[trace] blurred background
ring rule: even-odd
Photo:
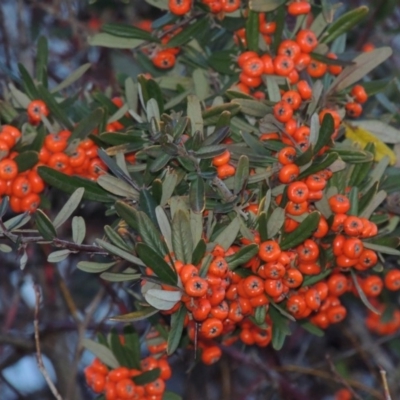
[[[51,379],[55,382],[65,400],[88,400],[96,397],[84,384],[83,369],[94,357],[78,345],[80,337],[94,337],[96,332],[106,333],[114,326],[106,321],[107,317],[128,312],[131,299],[121,287],[75,269],[79,256],[71,257],[57,265],[47,263],[48,247],[28,247],[28,264],[22,272],[19,267],[17,253],[0,253],[0,400],[45,400],[53,398],[39,370],[36,362],[33,324],[35,303],[34,282],[38,283],[43,291],[39,318],[43,358]],[[362,305],[354,302],[346,322],[329,329],[323,338],[314,337],[299,328],[288,339],[283,350],[248,348],[245,353],[240,345],[227,349],[221,361],[213,367],[194,366],[193,352],[179,353],[171,359],[174,374],[167,388],[182,395],[185,400],[254,400],[259,399],[332,400],[334,392],[342,387],[340,376],[353,380],[361,399],[383,399],[379,365],[386,370],[392,389],[393,400],[400,398],[400,332],[384,337],[377,337],[367,331],[364,322],[366,311]],[[18,63],[22,63],[29,72],[33,73],[37,40],[42,35],[48,38],[49,60],[48,73],[50,86],[58,84],[80,65],[89,62],[93,66],[79,82],[80,88],[102,90],[114,95],[120,93],[120,79],[146,71],[130,51],[109,49],[89,46],[87,38],[99,31],[104,22],[134,24],[159,17],[161,13],[141,0],[100,0],[96,1],[72,0],[0,0],[0,91],[10,82],[19,83]],[[369,17],[347,37],[350,50],[359,50],[368,41],[376,46],[389,45],[394,49],[394,56],[374,73],[373,79],[387,78],[390,83],[382,94],[368,104],[365,113],[385,118],[390,115],[391,122],[399,126],[400,26],[400,5],[398,0],[346,0],[344,9],[366,4],[370,7]],[[101,206],[86,203],[78,212],[88,221],[87,244],[103,234],[103,227],[108,221]],[[69,197],[53,189],[46,192],[51,208],[46,211],[55,215]],[[395,192],[388,203],[392,212],[400,214],[399,197]],[[66,223],[60,236],[70,237],[70,227]],[[143,333],[145,325],[136,327]]]

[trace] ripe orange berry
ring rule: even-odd
[[[204,348],[201,355],[201,359],[203,363],[207,365],[211,365],[215,363],[221,358],[222,354],[222,353],[221,349],[217,346],[210,346],[205,348]]]
[[[207,318],[201,325],[200,330],[199,332],[201,336],[208,339],[212,339],[216,337],[220,336],[223,330],[223,326],[222,321],[216,318]]]
[[[297,165],[293,164],[287,164],[281,168],[278,174],[279,180],[283,183],[289,183],[295,180],[299,174],[300,172],[299,168]]]
[[[16,162],[10,159],[6,158],[0,161],[0,179],[7,181],[13,180],[17,175],[18,173],[18,168]]]
[[[29,104],[27,108],[28,116],[30,121],[34,124],[41,122],[41,116],[48,116],[49,112],[49,111],[45,103],[41,100],[34,100],[29,103]]]
[[[172,14],[180,16],[183,15],[187,14],[191,9],[192,5],[192,1],[190,0],[169,0],[168,3],[169,10],[170,10]]]
[[[317,47],[318,43],[317,37],[313,31],[306,29],[302,29],[297,33],[296,37],[296,41],[298,44],[302,52],[306,53],[310,53],[311,52]]]
[[[343,214],[347,213],[350,209],[350,202],[349,200],[346,196],[339,194],[331,197],[330,197],[328,201],[331,209],[334,213],[338,213]]]
[[[296,16],[304,14],[308,14],[311,10],[311,5],[306,1],[292,1],[288,6],[288,13],[291,15]]]
[[[165,50],[160,50],[152,59],[153,64],[158,68],[163,69],[168,69],[172,68],[175,64],[176,60],[176,56],[172,52],[167,49]]]
[[[228,151],[230,150],[225,150],[221,155],[217,156],[212,159],[212,163],[213,165],[218,167],[219,166],[227,164],[229,162],[231,155],[232,154]]]
[[[384,279],[385,286],[388,290],[392,291],[396,291],[400,289],[400,270],[396,269],[394,269],[389,271],[386,275]]]

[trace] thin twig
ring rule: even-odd
[[[336,368],[329,355],[327,354],[325,357],[328,363],[330,369],[336,380],[351,392],[353,397],[357,400],[363,400],[354,390],[345,378],[339,374]]]
[[[380,368],[380,373],[382,378],[384,389],[385,400],[392,400],[392,399],[389,388],[386,375],[386,371],[382,368]]]
[[[308,375],[315,376],[327,380],[337,382],[337,379],[330,373],[323,371],[319,369],[308,368],[295,365],[284,365],[275,369],[278,371],[282,371],[298,373]],[[358,389],[372,396],[376,399],[381,400],[382,396],[380,392],[365,385],[358,381],[351,379],[346,379],[347,383],[354,388]]]
[[[53,395],[57,400],[63,400],[57,389],[51,379],[44,365],[43,361],[40,347],[39,328],[39,308],[41,296],[39,286],[36,284],[34,284],[35,297],[36,301],[35,304],[34,323],[34,327],[36,350],[36,355],[38,367],[41,372]]]

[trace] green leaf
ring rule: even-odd
[[[397,256],[400,256],[400,251],[391,247],[381,245],[365,241],[363,241],[363,243],[364,247],[381,253],[386,254]]]
[[[351,30],[355,26],[356,26],[365,18],[369,11],[368,6],[361,6],[342,15],[333,23],[327,29],[325,34],[322,38],[321,43],[329,43],[331,42],[343,34]]]
[[[275,350],[281,350],[285,342],[286,336],[291,335],[291,332],[288,326],[288,319],[283,316],[275,307],[269,307],[269,314],[271,318],[272,322],[272,345]]]
[[[27,96],[29,96],[30,100],[36,99],[39,97],[39,93],[35,84],[33,80],[26,69],[22,64],[18,64],[18,68],[22,79],[24,92],[25,92]]]
[[[124,322],[124,323],[140,321],[148,318],[151,316],[156,314],[159,310],[156,309],[152,307],[147,307],[140,310],[121,315],[115,316],[108,318],[109,321],[116,322]]]
[[[249,4],[249,8],[254,11],[259,12],[268,12],[273,11],[282,5],[287,1],[285,0],[250,0]]]
[[[148,41],[158,41],[158,39],[150,33],[141,29],[136,27],[123,24],[110,23],[102,24],[102,31],[111,35],[131,39],[140,39]]]
[[[299,180],[303,179],[308,176],[316,173],[327,168],[332,165],[334,161],[336,161],[339,157],[338,153],[336,152],[333,152],[329,153],[325,156],[318,162],[313,163],[312,165],[301,173],[300,174],[297,179]]]
[[[137,253],[145,265],[152,269],[157,276],[163,283],[168,284],[174,286],[177,284],[177,277],[176,273],[163,258],[150,247],[143,243],[138,243],[136,246]]]
[[[208,18],[203,17],[198,19],[198,20],[191,24],[186,26],[185,29],[170,39],[167,44],[168,47],[174,47],[181,46],[186,43],[193,39],[198,37],[208,29]]]
[[[140,375],[133,377],[132,379],[136,385],[145,385],[154,381],[159,377],[161,372],[160,368],[156,368],[151,370],[144,372]]]
[[[220,245],[224,248],[225,252],[231,246],[237,237],[240,230],[240,221],[238,217],[235,217],[230,223],[215,239],[214,242]]]
[[[190,182],[189,197],[189,203],[192,211],[196,213],[203,213],[205,206],[205,186],[204,181],[201,177],[197,175],[195,179]]]
[[[54,98],[52,94],[43,85],[39,84],[37,88],[38,90],[39,96],[46,104],[49,109],[50,113],[67,129],[72,131],[74,127],[69,119],[60,106]]]
[[[62,261],[66,259],[71,253],[71,251],[67,249],[61,249],[63,250],[58,250],[53,252],[48,255],[47,260],[48,262],[53,263],[57,263]]]
[[[105,263],[86,261],[79,261],[76,267],[82,271],[89,273],[101,273],[108,270],[116,264],[116,262]]]
[[[324,146],[328,145],[331,141],[331,137],[334,131],[334,121],[332,116],[330,113],[326,113],[324,116],[320,130],[318,136],[317,142],[316,142],[314,150],[315,154],[317,154]]]
[[[348,197],[350,201],[351,206],[349,211],[348,214],[349,215],[357,216],[358,214],[358,210],[359,192],[357,188],[358,187],[352,187],[351,189]]]
[[[198,265],[202,260],[205,255],[206,251],[206,243],[204,239],[200,239],[193,252],[192,257],[192,261],[193,265]]]
[[[166,391],[163,395],[162,400],[182,400],[182,397],[172,392]]]
[[[236,52],[232,50],[222,50],[220,51],[214,52],[209,56],[207,60],[211,68],[220,73],[226,75],[232,75],[235,73],[232,67],[232,62],[233,58],[236,54]]]
[[[129,358],[129,354],[121,343],[121,341],[119,335],[116,331],[115,329],[112,329],[110,333],[109,338],[110,348],[112,352],[121,366],[126,366],[124,367],[132,368],[131,365]]]
[[[84,188],[79,188],[75,190],[54,219],[53,222],[55,229],[59,227],[66,221],[67,221],[72,214],[76,209],[81,201],[84,194],[85,190]]]
[[[369,201],[365,207],[365,208],[360,206],[360,217],[369,218],[370,218],[373,213],[380,204],[387,198],[387,194],[384,190],[380,190],[379,192],[374,195],[370,202]]]
[[[104,280],[112,282],[121,282],[134,281],[138,280],[143,276],[139,273],[131,273],[127,272],[119,273],[108,272],[104,272],[99,276]]]
[[[313,232],[317,229],[319,222],[320,218],[320,214],[318,211],[314,211],[307,216],[294,231],[287,234],[283,235],[280,242],[280,246],[282,250],[287,250],[296,246],[303,242],[306,239],[310,237]]]
[[[265,211],[263,211],[259,214],[258,219],[258,230],[260,234],[260,239],[262,242],[268,240],[269,238],[267,227],[267,216]]]
[[[35,223],[38,230],[42,237],[46,240],[50,241],[57,237],[57,234],[55,229],[50,219],[49,218],[42,210],[38,209],[35,213]]]
[[[144,266],[144,262],[140,259],[138,258],[126,251],[121,249],[118,247],[110,243],[98,238],[98,239],[95,240],[97,244],[103,248],[111,253],[116,255],[132,263],[137,265]]]
[[[361,300],[366,307],[374,313],[380,315],[381,315],[381,312],[372,305],[369,301],[366,295],[360,285],[358,281],[357,276],[353,269],[351,267],[350,270],[351,274],[353,282],[353,283],[359,295]]]
[[[256,100],[236,98],[236,99],[231,100],[232,104],[237,104],[240,106],[240,110],[241,112],[250,116],[259,117],[263,117],[267,114],[271,112],[271,107],[261,102]]]
[[[141,358],[140,341],[139,336],[132,326],[133,325],[127,325],[123,327],[123,332],[125,340],[125,347],[129,349],[131,357],[131,362],[134,368],[141,369],[140,362]]]
[[[267,238],[270,239],[277,235],[281,229],[285,221],[285,211],[282,207],[278,207],[273,210],[273,211],[267,222]]]
[[[87,70],[91,68],[91,63],[87,63],[82,65],[75,70],[70,75],[57,85],[51,89],[50,93],[55,93],[60,91],[71,85],[71,84],[75,82],[83,76]]]
[[[36,77],[37,81],[41,83],[47,87],[47,74],[48,52],[48,45],[46,37],[40,35],[37,46],[36,69]]]
[[[68,143],[71,143],[73,140],[86,138],[90,133],[92,133],[95,128],[98,127],[100,122],[104,116],[104,112],[105,112],[103,108],[98,108],[93,110],[90,114],[79,122],[72,132],[70,137],[68,139]]]
[[[121,236],[121,235],[116,232],[111,226],[107,225],[104,226],[104,231],[106,235],[110,242],[120,248],[129,252],[133,251],[133,244],[129,243],[129,245]]]
[[[362,53],[353,60],[354,64],[343,69],[343,70],[335,79],[328,90],[327,96],[328,95],[335,91],[335,92],[339,92],[354,84],[365,76],[376,67],[382,63],[392,55],[392,49],[389,47],[381,47],[370,52]]]
[[[91,352],[105,364],[113,369],[118,368],[120,365],[118,361],[110,349],[104,345],[101,344],[89,339],[85,338],[82,341],[82,346]]]
[[[323,280],[332,273],[332,270],[331,269],[327,269],[319,274],[311,276],[306,276],[303,281],[302,286],[303,287],[314,285],[314,284]]]
[[[314,335],[319,337],[323,337],[325,334],[325,332],[312,323],[308,321],[302,320],[303,321],[298,321],[301,327],[310,333]]]
[[[17,164],[19,173],[24,172],[29,170],[37,164],[39,160],[38,153],[32,150],[28,150],[18,154],[14,159],[14,160]]]
[[[97,184],[108,192],[114,195],[126,198],[126,199],[139,200],[139,192],[129,184],[125,181],[114,176],[106,173],[99,176],[97,180]]]
[[[54,187],[67,193],[72,193],[79,188],[84,188],[85,190],[83,198],[94,201],[108,203],[113,202],[114,198],[95,183],[87,179],[76,176],[69,176],[46,166],[40,166],[38,169],[38,173],[45,182]]]
[[[247,262],[256,255],[258,254],[258,245],[256,244],[251,244],[240,248],[240,250],[235,253],[231,255],[226,257],[226,260],[229,266],[230,270],[233,270],[240,266],[241,266]]]
[[[258,52],[259,48],[258,49],[259,35],[259,15],[257,12],[250,10],[248,14],[245,26],[246,36],[246,41],[248,50]]]
[[[191,263],[192,259],[193,249],[193,243],[191,230],[190,221],[186,213],[182,210],[178,210],[173,216],[172,225],[172,245],[177,259],[182,261],[185,263]]]
[[[243,190],[248,179],[250,170],[249,167],[249,159],[246,155],[242,155],[239,159],[234,178],[234,194],[238,194]]]
[[[85,221],[82,217],[78,216],[74,216],[72,219],[71,225],[72,229],[72,237],[74,242],[78,244],[82,244],[85,238],[86,234],[86,228]]]
[[[177,312],[173,313],[171,317],[171,328],[168,336],[167,349],[167,354],[169,355],[173,354],[178,347],[180,341],[182,336],[184,326],[184,322],[187,312],[186,307],[182,304]]]
[[[89,37],[88,40],[89,45],[94,46],[99,46],[108,48],[123,49],[133,49],[141,45],[145,41],[141,39],[127,38],[120,37],[106,33],[98,33],[93,36]]]

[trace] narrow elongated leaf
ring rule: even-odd
[[[191,24],[187,26],[179,33],[171,38],[168,42],[167,46],[172,47],[181,46],[189,41],[194,38],[199,36],[207,30],[208,22],[207,18],[199,18],[198,20]]]
[[[280,207],[276,207],[269,218],[267,223],[267,227],[268,239],[273,238],[281,229],[285,221],[285,210]]]
[[[91,133],[92,133],[95,128],[98,127],[103,117],[105,112],[103,108],[97,108],[91,112],[88,116],[81,120],[72,132],[68,140],[69,143],[76,139],[83,139],[87,137]]]
[[[388,47],[381,47],[370,52],[362,53],[353,60],[354,64],[345,68],[336,78],[331,85],[328,91],[328,94],[334,91],[340,92],[342,90],[350,86],[361,79],[372,70],[383,62],[392,55],[392,49]]]
[[[90,339],[84,338],[82,341],[83,348],[84,347],[91,352],[105,364],[113,369],[118,368],[120,365],[118,361],[111,350],[107,347]]]
[[[155,210],[157,219],[158,225],[159,226],[164,239],[170,252],[174,251],[173,250],[172,243],[172,232],[170,223],[168,218],[164,210],[161,206],[157,206]]]
[[[104,249],[132,263],[137,265],[144,266],[144,261],[133,255],[124,250],[123,250],[116,246],[101,239],[96,239],[96,243]]]
[[[134,281],[139,279],[143,276],[139,273],[131,273],[127,272],[122,273],[104,272],[99,277],[107,281],[114,282],[121,282]]]
[[[73,126],[67,115],[66,115],[64,111],[54,98],[52,94],[42,85],[38,85],[37,90],[38,88],[39,97],[45,102],[49,109],[51,114],[66,128],[71,131],[73,130]]]
[[[256,244],[251,244],[243,247],[238,251],[234,254],[226,257],[226,260],[228,264],[230,269],[233,270],[240,266],[241,266],[247,262],[258,253],[258,245]]]
[[[259,35],[259,17],[257,12],[253,11],[250,8],[250,10],[247,17],[246,24],[245,29],[246,27],[246,41],[248,49],[249,50],[253,51],[258,52],[259,48],[258,49]]]
[[[275,307],[269,307],[269,314],[272,320],[272,345],[275,350],[281,350],[284,344],[286,337],[291,334],[291,332],[288,326],[288,319],[283,316],[279,311],[277,311]]]
[[[235,217],[230,223],[215,239],[214,242],[220,245],[226,250],[232,245],[236,238],[239,232],[240,228],[240,221],[238,217]]]
[[[190,222],[188,217],[186,213],[182,210],[178,210],[174,215],[172,222],[172,243],[175,254],[178,260],[181,260],[185,263],[191,263],[192,259],[193,249],[193,243],[191,231]]]
[[[57,263],[62,261],[66,259],[71,253],[71,251],[67,249],[65,249],[61,250],[55,251],[49,254],[47,258],[47,261],[51,263]]]
[[[343,34],[351,30],[355,26],[359,24],[366,16],[369,10],[367,6],[361,6],[340,16],[335,22],[330,25],[325,34],[322,38],[322,43],[330,43]]]
[[[37,152],[32,150],[28,150],[21,153],[17,155],[14,159],[14,160],[17,164],[19,173],[29,170],[38,163],[39,159],[38,153]]]
[[[23,64],[18,64],[18,68],[22,79],[24,91],[26,94],[31,100],[36,99],[39,97],[39,93],[35,84],[32,78],[29,73],[26,69]]]
[[[83,197],[85,190],[84,188],[77,188],[72,194],[54,219],[53,224],[56,229],[62,225],[66,221],[67,221],[72,214],[76,209],[81,201]]]
[[[140,310],[129,313],[108,318],[108,320],[115,322],[123,322],[125,323],[138,321],[146,319],[160,311],[152,307],[147,307]]]
[[[48,217],[42,210],[38,209],[35,213],[35,223],[38,230],[45,240],[49,240],[50,241],[56,237],[57,235],[56,231],[51,221]]]
[[[83,198],[94,201],[108,203],[113,202],[115,198],[98,186],[95,182],[76,176],[69,176],[46,166],[41,166],[37,168],[39,174],[44,181],[50,185],[67,193],[72,193],[79,188],[84,188],[85,190]]]
[[[157,368],[144,372],[143,373],[132,378],[132,379],[136,385],[145,385],[150,383],[154,381],[160,376],[161,372],[160,368]]]
[[[203,180],[200,176],[196,176],[196,178],[190,183],[189,196],[189,203],[192,211],[196,213],[203,213],[205,206],[205,185]]]
[[[145,40],[140,39],[121,37],[116,36],[108,33],[98,33],[93,36],[89,37],[88,40],[89,45],[94,46],[99,46],[108,48],[129,49],[133,49],[141,45]]]
[[[51,89],[51,93],[55,93],[64,89],[69,86],[73,83],[75,82],[83,76],[85,72],[89,70],[91,66],[91,63],[87,63],[80,66],[65,79],[53,88]]]
[[[144,264],[150,268],[151,268],[161,281],[167,284],[174,286],[177,284],[177,276],[175,270],[174,272],[165,260],[150,247],[143,243],[138,243],[136,246],[137,253]]]
[[[77,263],[77,268],[85,272],[92,273],[101,273],[108,270],[116,264],[116,262],[104,263],[95,262],[87,261],[81,261]]]
[[[310,236],[317,228],[320,218],[320,212],[316,211],[309,214],[304,220],[294,231],[287,234],[282,237],[280,244],[281,249],[284,250],[297,246]]]
[[[242,155],[239,159],[234,178],[234,194],[239,194],[243,189],[249,177],[250,170],[249,165],[249,159],[246,155]]]
[[[182,334],[183,330],[185,317],[187,313],[186,307],[183,305],[181,305],[180,309],[176,312],[172,314],[171,319],[171,329],[168,335],[167,350],[168,355],[173,354],[178,347]]]
[[[353,269],[350,269],[351,274],[353,282],[354,285],[359,295],[361,300],[366,307],[374,313],[380,315],[381,315],[381,312],[372,305],[369,301],[365,293],[361,287],[358,281],[357,276]]]
[[[400,250],[395,249],[391,247],[381,245],[365,241],[363,243],[364,247],[381,253],[386,254],[397,256],[400,256]]]
[[[78,216],[74,216],[71,223],[72,227],[72,233],[73,241],[78,244],[79,244],[83,243],[86,233],[86,228],[85,221],[82,217]]]
[[[48,52],[48,45],[46,37],[40,35],[37,46],[36,69],[36,79],[47,87],[47,74]]]
[[[150,33],[134,26],[124,25],[113,23],[107,23],[102,25],[102,31],[111,35],[125,38],[136,39],[140,39],[148,41],[158,41],[158,39]]]
[[[328,145],[331,141],[331,137],[334,131],[334,121],[332,116],[330,113],[326,113],[324,116],[318,136],[317,142],[316,143],[314,149],[315,154],[317,154],[324,146]]]
[[[285,0],[267,0],[269,1],[261,0],[250,0],[249,4],[249,8],[254,11],[259,12],[268,12],[273,11],[282,5],[287,1]]]
[[[99,176],[97,180],[98,185],[107,191],[114,195],[122,197],[129,199],[135,199],[135,200],[139,199],[139,192],[126,182],[120,179],[109,174],[104,174]]]

